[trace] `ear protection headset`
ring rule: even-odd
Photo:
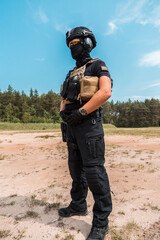
[[[88,37],[85,37],[83,42],[84,48],[90,52],[92,50],[93,46],[92,40]]]

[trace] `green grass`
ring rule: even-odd
[[[15,205],[15,201],[12,201],[8,203],[2,203],[1,202],[0,207],[12,206]]]
[[[56,129],[60,131],[60,123],[14,123],[4,122],[0,122],[0,130],[21,130],[25,131],[30,130],[44,130],[42,131],[49,130],[53,130],[55,131]],[[105,128],[109,129],[108,128],[112,129],[113,128],[117,128],[114,125],[110,124],[104,124],[104,128],[107,129]]]
[[[42,136],[37,136],[34,138],[45,138],[45,139],[57,137],[53,135],[44,135]]]
[[[117,129],[115,128],[117,127],[112,124],[103,124],[103,128],[106,129]]]
[[[25,217],[27,218],[28,217],[33,218],[37,218],[38,217],[38,213],[34,211],[27,211]]]
[[[14,131],[33,132],[55,132],[60,131],[60,123],[16,123],[0,122],[0,131],[4,131],[6,130],[10,131],[10,130]],[[156,127],[140,128],[118,128],[111,124],[103,124],[105,134],[108,135],[130,135],[135,136],[154,137],[159,137],[160,139],[160,127]]]
[[[0,238],[5,238],[9,236],[10,236],[10,230],[0,230]]]
[[[5,155],[0,154],[0,160],[4,160],[5,159]]]
[[[25,229],[21,230],[18,230],[18,235],[13,237],[14,240],[19,240],[25,237],[25,233],[24,235],[25,231]]]
[[[0,130],[21,130],[25,131],[26,130],[51,130],[60,129],[60,123],[12,123],[4,122],[0,122]]]
[[[140,228],[133,220],[132,222],[128,222],[127,224],[123,226],[119,229],[115,228],[117,227],[111,226],[109,230],[109,234],[111,238],[109,239],[114,240],[130,240],[134,233],[134,236],[137,236],[137,238],[133,238],[136,239],[141,239],[139,238],[138,238],[138,236],[140,232]]]
[[[156,127],[140,128],[107,128],[106,130],[105,125],[104,123],[104,131],[106,135],[129,135],[136,136],[153,137],[159,137],[160,139],[160,127]]]
[[[57,203],[47,204],[44,210],[45,213],[47,213],[53,209],[57,209],[60,205],[60,203],[59,202],[55,202]]]
[[[70,234],[66,236],[65,236],[64,240],[74,240],[74,236]]]

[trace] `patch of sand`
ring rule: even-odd
[[[0,203],[0,231],[3,231],[6,240],[12,239],[37,240],[68,239],[85,240],[89,232],[92,221],[92,214],[93,200],[92,195],[90,191],[87,198],[89,213],[87,217],[78,216],[67,219],[60,219],[56,210],[60,207],[67,206],[70,201],[70,194],[71,180],[68,169],[67,160],[67,151],[66,144],[61,141],[61,133],[57,132],[53,133],[25,133],[3,132],[0,136]],[[160,239],[160,209],[159,198],[160,190],[159,186],[160,178],[160,138],[146,138],[139,136],[111,136],[105,135],[106,149],[106,161],[105,165],[109,176],[113,202],[113,211],[110,217],[110,232],[107,236],[108,239],[140,240],[138,239],[155,240]]]

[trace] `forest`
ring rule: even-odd
[[[39,95],[37,90],[30,89],[29,97],[24,91],[20,92],[15,90],[9,85],[7,91],[2,92],[0,89],[0,122],[4,122],[19,123],[17,122],[26,123],[57,123],[61,122],[59,114],[59,108],[61,99],[59,94],[53,92],[52,90],[45,94],[45,93]],[[113,124],[117,127],[154,127],[160,126],[160,100],[152,98],[153,99],[145,99],[145,102],[139,101],[131,101],[129,98],[127,102],[122,102],[118,101],[114,103],[113,101],[107,101],[103,106],[103,123]]]

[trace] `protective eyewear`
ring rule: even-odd
[[[73,40],[69,42],[69,49],[71,46],[78,45],[76,44],[80,43],[80,39],[73,39]]]

